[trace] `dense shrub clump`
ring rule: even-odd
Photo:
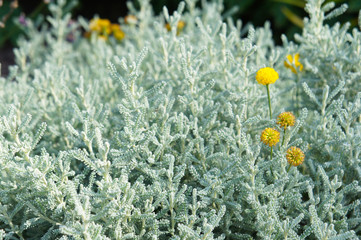
[[[333,3],[323,4],[324,0],[309,0],[306,7],[308,13],[302,35],[295,35],[296,42],[290,42],[283,36],[283,46],[274,46],[269,23],[258,29],[222,17],[222,3],[202,1],[202,9],[196,8],[196,0],[186,0],[171,17],[165,7],[162,16],[154,16],[148,0],[140,0],[140,10],[129,4],[131,21],[122,19],[112,30],[100,29],[81,18],[69,24],[70,14],[63,12],[68,8],[64,0],[49,5],[52,16],[40,24],[28,22],[26,36],[19,41],[19,48],[15,50],[17,64],[11,67],[9,77],[1,78],[0,107],[0,239],[247,239],[357,239],[361,234],[360,183],[361,115],[361,33],[357,28],[348,33],[349,24],[328,26],[326,20],[343,12],[344,6],[335,10]],[[272,78],[272,82],[257,82],[257,72],[265,67]]]

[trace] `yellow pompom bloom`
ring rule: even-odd
[[[95,31],[100,32],[101,30],[101,28],[99,24],[98,23],[99,19],[92,19],[89,24],[89,28],[91,31]]]
[[[258,70],[256,74],[256,79],[259,84],[266,85],[275,83],[276,81],[279,77],[278,73],[272,68],[268,67],[266,67]]]
[[[107,27],[111,24],[110,21],[111,20],[105,19],[98,19],[98,24],[103,27]]]
[[[299,53],[296,53],[294,56],[290,55],[287,56],[287,60],[285,61],[284,62],[284,66],[287,68],[291,69],[291,71],[295,74],[297,74],[297,68],[301,71],[303,70],[303,66],[299,61],[299,57],[300,57]]]
[[[120,40],[124,39],[125,35],[125,34],[121,29],[120,25],[118,24],[111,24],[110,29],[111,29],[111,33],[112,33],[115,39]]]
[[[267,128],[262,132],[261,137],[261,141],[266,145],[267,145],[271,147],[275,145],[279,142],[280,138],[280,134],[276,129],[272,128]]]
[[[177,35],[179,35],[179,34],[183,29],[185,26],[185,22],[181,20],[179,22],[178,20],[177,29]],[[171,27],[170,23],[167,23],[165,26],[169,33],[170,30],[171,32]]]
[[[303,163],[305,156],[301,149],[296,147],[291,147],[287,150],[286,157],[286,158],[289,164],[293,166],[298,166]]]
[[[125,33],[120,29],[113,32],[113,34],[114,38],[120,41],[121,40],[125,38]]]
[[[125,34],[121,29],[120,25],[111,23],[108,19],[104,19],[97,18],[90,20],[89,26],[90,32],[85,33],[84,37],[89,37],[91,34],[91,32],[95,32],[98,38],[102,40],[107,41],[110,35],[113,35],[114,38],[118,40],[122,40],[125,36]]]
[[[111,30],[110,25],[111,27],[111,23],[108,19],[104,19],[96,18],[90,21],[89,26],[90,30],[93,31],[98,32],[100,34],[110,34]]]
[[[120,30],[120,26],[121,25],[117,24],[112,23],[110,26],[111,33],[112,32],[114,32]]]
[[[290,112],[283,112],[278,116],[277,121],[276,123],[281,127],[285,129],[290,126],[294,126],[295,120],[295,116]]]
[[[182,30],[185,26],[185,22],[181,20],[180,20],[177,25],[177,30]]]

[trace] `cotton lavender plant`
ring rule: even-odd
[[[334,239],[358,239],[361,234],[360,184],[361,120],[360,85],[361,67],[361,18],[358,28],[351,29],[349,24],[327,26],[327,20],[343,13],[347,5],[335,9],[335,4],[319,0],[308,0],[306,7],[309,17],[305,18],[303,32],[290,41],[283,35],[283,46],[274,45],[270,23],[258,28],[222,16],[223,6],[221,1],[202,1],[199,9],[196,0],[185,0],[172,15],[165,6],[161,15],[154,15],[149,0],[139,0],[139,9],[129,1],[128,6],[132,21],[120,19],[118,24],[125,35],[119,40],[111,32],[106,39],[84,18],[75,19],[69,28],[71,1],[59,0],[49,3],[50,16],[41,25],[27,20],[26,35],[19,40],[19,47],[14,50],[16,61],[7,77],[1,77],[0,108],[0,239],[189,239]],[[266,67],[279,77],[267,91],[258,82],[257,73]]]

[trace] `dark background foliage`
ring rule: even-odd
[[[224,11],[225,14],[232,9],[234,10],[232,16],[235,19],[241,19],[244,23],[251,23],[256,26],[262,26],[265,22],[270,20],[276,44],[281,44],[280,35],[285,34],[289,39],[293,39],[294,34],[302,31],[302,20],[306,15],[304,10],[305,0],[223,0],[225,8]],[[2,5],[0,8],[0,19],[4,26],[0,28],[0,61],[3,65],[2,69],[2,73],[6,72],[7,65],[13,63],[12,47],[16,46],[16,41],[21,32],[20,28],[15,24],[21,15],[32,19],[36,19],[41,15],[47,15],[48,13],[46,4],[52,0],[2,0]],[[103,18],[107,18],[116,23],[119,18],[127,15],[126,0],[120,0],[116,1],[112,0],[78,0],[78,4],[73,10],[73,17],[80,16],[90,19],[96,14]],[[330,25],[337,20],[342,23],[351,22],[352,26],[356,26],[357,22],[358,12],[361,8],[361,0],[334,0],[338,6],[346,2],[349,6],[348,11],[344,14],[336,19],[330,21]],[[162,10],[163,6],[167,6],[171,13],[175,10],[181,0],[151,0],[155,14],[159,14]],[[198,2],[200,7],[201,1]],[[329,2],[330,0],[324,1]]]
[[[274,32],[274,38],[277,43],[280,43],[280,36],[283,32],[292,40],[293,34],[301,31],[301,27],[292,22],[292,17],[298,17],[301,21],[306,15],[303,8],[305,4],[305,0],[223,0],[225,7],[224,13],[233,8],[236,10],[232,16],[235,19],[240,19],[245,23],[251,22],[256,26],[262,26],[266,20],[270,21]],[[112,21],[116,22],[119,17],[123,17],[127,15],[126,0],[121,0],[117,1],[111,0],[78,0],[79,3],[73,11],[74,16],[82,15],[90,20],[96,13],[102,18],[107,18]],[[353,26],[357,26],[357,20],[358,12],[361,8],[361,0],[334,0],[338,6],[346,2],[349,6],[348,11],[337,19],[335,19],[343,23],[350,21]],[[23,12],[27,15],[31,15],[39,6],[43,4],[44,0],[20,0],[18,4],[20,8],[18,12]],[[155,13],[158,14],[162,11],[163,6],[167,6],[170,12],[174,11],[182,0],[151,0]],[[40,11],[46,14],[46,6]],[[326,0],[325,2],[330,2],[330,0]],[[198,4],[201,5],[201,0]]]

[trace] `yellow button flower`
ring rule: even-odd
[[[262,132],[261,137],[261,141],[266,145],[267,145],[271,147],[275,145],[279,142],[280,138],[280,134],[276,129],[272,128],[267,128]]]
[[[125,38],[125,33],[120,29],[113,32],[113,34],[114,38],[120,41],[121,40]]]
[[[177,29],[177,35],[179,35],[179,34],[183,29],[185,26],[185,22],[181,20],[179,22],[178,20]],[[167,23],[165,26],[169,33],[170,30],[171,32],[171,27],[170,23]]]
[[[100,33],[107,32],[105,33],[109,34],[111,30],[110,31],[110,26],[111,24],[109,20],[108,19],[104,19],[96,18],[90,21],[89,27],[91,31],[95,31]]]
[[[295,120],[295,116],[290,112],[283,112],[278,116],[277,121],[276,123],[281,127],[285,129],[290,126],[294,126]]]
[[[290,147],[287,151],[286,156],[288,163],[293,166],[298,166],[303,163],[305,156],[301,149],[296,147]]]
[[[287,60],[285,61],[284,62],[284,66],[287,68],[291,69],[291,71],[295,74],[297,74],[297,67],[301,73],[302,69],[303,71],[303,66],[299,61],[299,57],[300,57],[299,53],[296,53],[294,56],[290,55],[287,56]]]
[[[111,33],[112,32],[114,32],[120,30],[120,26],[121,25],[117,24],[112,23],[110,26]]]
[[[256,74],[256,79],[259,84],[266,85],[275,83],[276,81],[279,77],[278,73],[272,68],[268,67],[266,67],[258,70]]]
[[[185,26],[185,22],[181,20],[180,20],[177,25],[177,30],[182,30]]]
[[[92,19],[89,24],[89,28],[91,31],[95,31],[100,32],[101,30],[101,28],[99,24],[98,23],[99,19]]]
[[[108,27],[112,24],[111,23],[108,19],[98,19],[98,22],[97,22],[99,26],[100,26],[104,28]]]
[[[121,29],[120,25],[118,24],[111,24],[110,29],[111,29],[111,33],[112,33],[115,39],[120,40],[124,39],[125,35],[125,34]]]
[[[116,39],[121,41],[125,36],[125,34],[121,29],[120,25],[111,23],[108,19],[104,19],[97,18],[90,20],[89,26],[90,32],[87,32],[83,35],[86,37],[90,37],[91,33],[91,32],[95,32],[99,39],[105,40],[106,42],[111,35]]]

